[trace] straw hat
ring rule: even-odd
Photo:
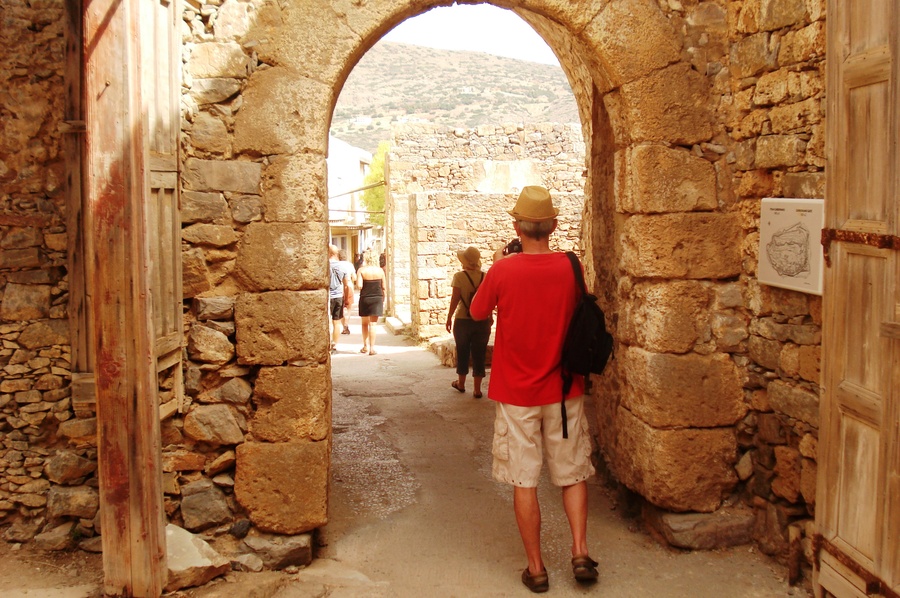
[[[513,209],[507,212],[516,219],[524,221],[537,222],[554,219],[558,216],[559,210],[558,208],[553,207],[551,197],[547,189],[539,186],[524,186]]]
[[[481,264],[480,253],[478,249],[470,246],[464,250],[457,251],[457,256],[464,268],[473,269],[481,269]]]

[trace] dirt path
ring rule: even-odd
[[[530,596],[518,579],[525,562],[512,510],[510,489],[493,481],[490,475],[490,443],[494,403],[456,392],[448,385],[456,375],[429,352],[379,328],[378,356],[359,355],[360,339],[357,317],[333,358],[333,445],[330,523],[321,531],[318,557],[309,568],[285,572],[231,573],[205,586],[170,594],[174,598],[307,598],[311,597],[356,598],[440,598]],[[805,589],[788,587],[785,569],[750,547],[693,553],[670,550],[654,542],[634,521],[624,517],[611,494],[597,479],[590,482],[589,540],[593,557],[600,561],[601,579],[595,587],[580,587],[572,580],[569,563],[569,534],[557,491],[545,479],[542,488],[544,554],[553,596],[599,595],[620,598],[774,598],[809,595]],[[52,554],[0,543],[0,593],[3,597],[88,598],[99,596],[103,572],[99,556],[80,552]]]
[[[494,403],[455,392],[448,384],[456,375],[425,350],[410,346],[407,340],[382,334],[378,339],[387,345],[375,357],[356,355],[353,334],[333,361],[334,399],[334,442],[331,522],[323,535],[329,544],[320,555],[354,567],[373,581],[387,584],[389,596],[506,596],[525,592],[518,579],[525,562],[512,510],[510,489],[493,481],[490,475],[490,444]],[[589,539],[593,555],[601,564],[601,580],[595,590],[615,597],[715,597],[746,598],[808,595],[805,590],[787,587],[784,568],[749,547],[693,554],[660,547],[633,522],[621,516],[612,497],[596,479],[590,485]],[[554,596],[575,596],[594,591],[580,587],[571,579],[568,529],[557,491],[545,479],[542,489],[544,551]]]

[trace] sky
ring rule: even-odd
[[[382,40],[424,46],[438,49],[480,52],[546,64],[559,65],[558,60],[542,38],[523,20],[511,11],[486,4],[474,5],[457,5],[450,7],[439,7],[403,22],[386,35]]]

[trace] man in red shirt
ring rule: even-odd
[[[577,374],[565,402],[569,438],[563,439],[561,407],[562,392],[561,357],[564,338],[579,295],[571,265],[565,254],[550,250],[549,236],[556,229],[558,212],[548,191],[542,187],[528,186],[523,189],[510,213],[514,219],[514,228],[521,242],[521,252],[497,256],[471,303],[470,314],[476,320],[488,319],[496,307],[497,324],[488,395],[496,404],[492,473],[496,480],[513,485],[515,514],[529,564],[522,574],[522,582],[535,593],[549,590],[549,578],[542,561],[540,538],[541,517],[537,491],[542,465],[542,454],[546,453],[551,482],[562,488],[563,503],[573,536],[572,555],[573,574],[579,582],[593,582],[598,578],[597,564],[589,555],[586,536],[587,520],[587,478],[596,473],[590,461],[591,446],[583,406],[584,380]]]

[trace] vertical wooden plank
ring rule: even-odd
[[[147,184],[144,163],[146,156],[140,84],[139,0],[92,0],[84,9],[87,193],[92,233],[98,250],[90,255],[94,266],[92,280],[96,354],[99,467],[105,594],[119,596],[159,596],[166,576],[158,415],[155,372],[149,304],[148,263],[145,204]]]
[[[64,148],[67,165],[67,225],[70,304],[68,308],[72,345],[72,367],[75,372],[89,372],[93,370],[93,358],[90,345],[92,322],[88,308],[86,281],[89,277],[91,243],[86,234],[83,186],[84,186],[82,162],[84,138],[82,133],[69,133],[64,136]],[[66,98],[65,121],[84,122],[82,75],[83,52],[82,0],[66,0]]]

